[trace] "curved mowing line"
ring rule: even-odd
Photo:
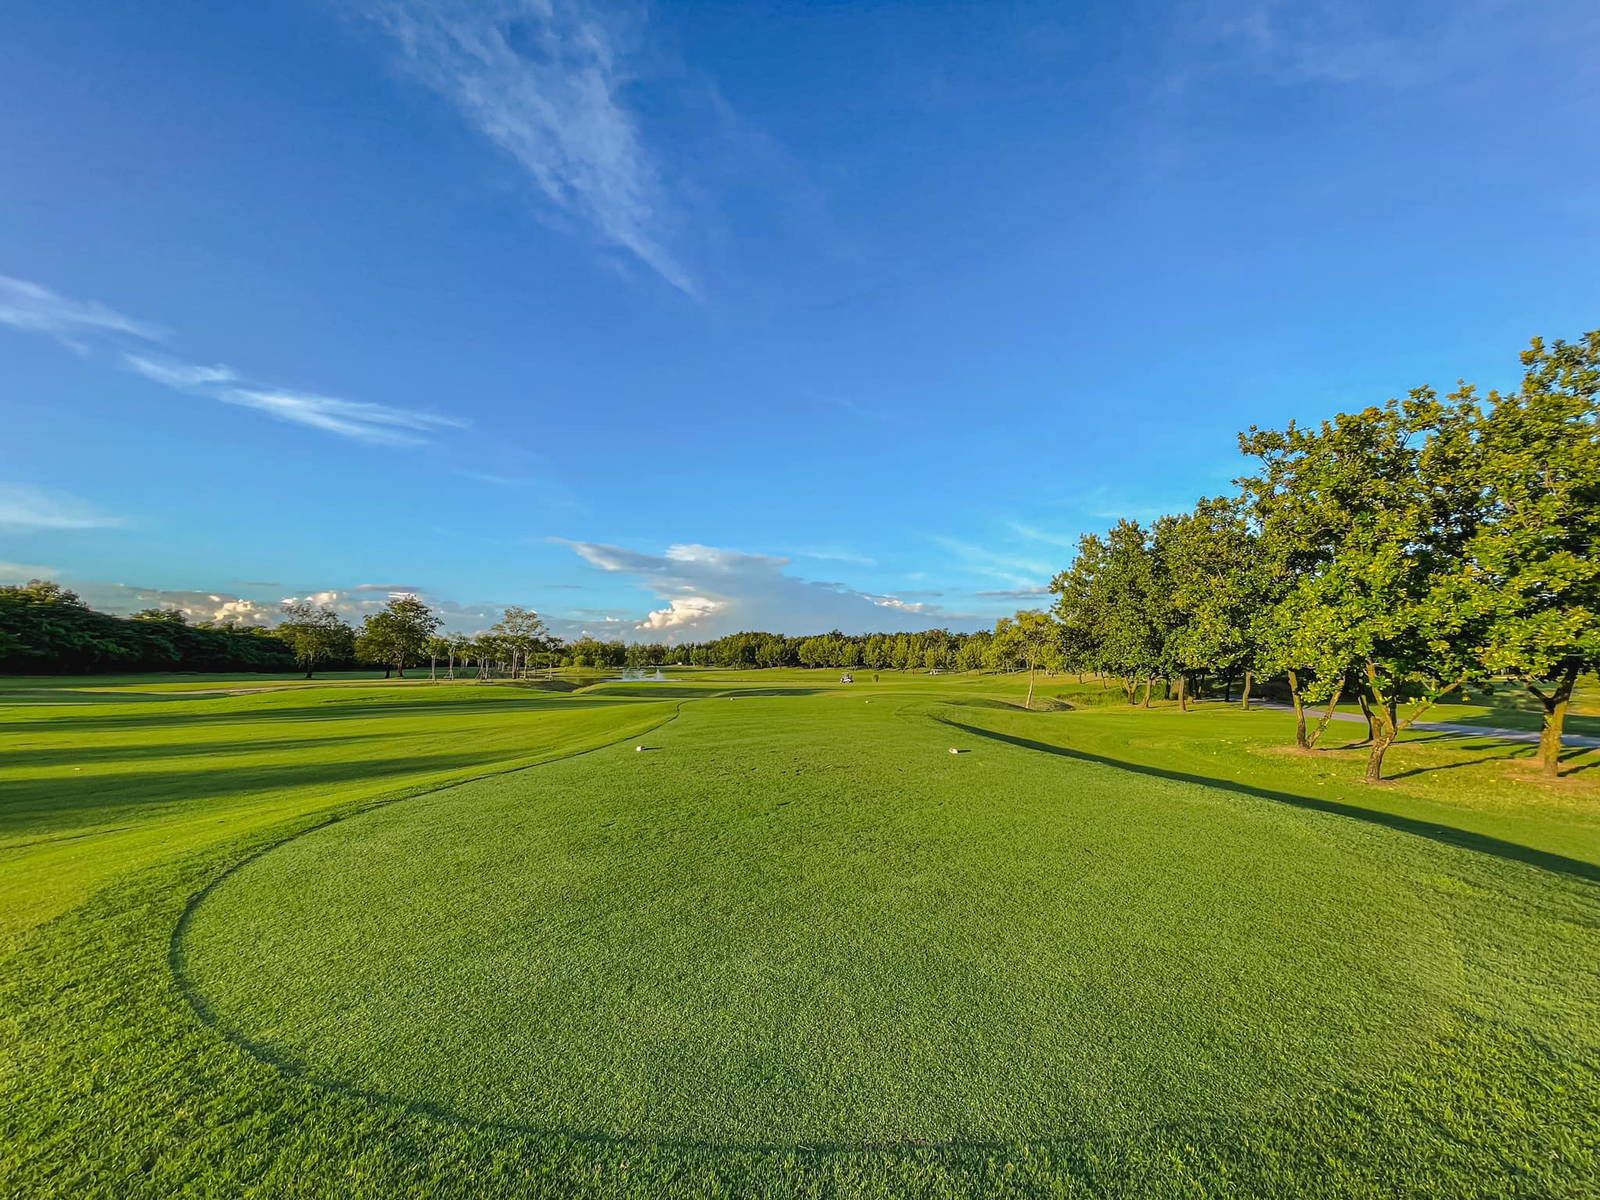
[[[502,768],[416,791],[408,791],[366,802],[350,810],[338,811],[262,846],[227,867],[191,896],[181,912],[169,940],[168,964],[177,985],[202,1023],[218,1030],[231,1041],[249,1048],[249,1039],[236,1038],[225,1030],[188,974],[182,943],[198,907],[223,883],[247,865],[297,839],[345,820],[354,818],[411,799],[435,794],[471,783],[520,772],[598,752],[634,737],[654,732],[679,718],[685,700],[679,700],[671,715],[637,733],[629,733],[599,744],[525,765]]]
[[[463,1129],[621,1149],[659,1148],[663,1150],[796,1155],[815,1159],[849,1156],[900,1159],[950,1152],[990,1154],[1034,1147],[1060,1149],[1081,1147],[1094,1139],[1186,1132],[1192,1136],[1230,1125],[1293,1127],[1282,1106],[1251,1115],[1200,1115],[1172,1120],[1103,1125],[1071,1135],[1001,1139],[962,1138],[832,1142],[749,1142],[680,1138],[658,1138],[608,1133],[590,1129],[501,1121],[469,1116],[424,1101],[406,1100],[346,1082],[319,1078],[311,1067],[283,1056],[272,1047],[224,1024],[188,972],[183,944],[196,912],[215,889],[247,865],[301,837],[345,820],[421,796],[431,795],[482,780],[525,771],[594,753],[675,722],[690,699],[679,699],[671,715],[641,732],[524,766],[501,769],[424,790],[377,800],[351,811],[334,814],[260,848],[226,868],[188,899],[169,940],[168,964],[175,983],[202,1026],[284,1077],[321,1091]],[[910,713],[906,710],[935,697],[907,696],[892,711],[897,719],[923,718],[980,736],[1025,743],[955,722],[930,712]],[[1023,748],[1043,749],[1113,766],[1127,765],[1038,743],[1026,743]],[[1333,1087],[1330,1095],[1348,1094],[1348,1084]],[[1216,783],[1158,771],[1186,781]],[[721,698],[726,690],[704,698]]]

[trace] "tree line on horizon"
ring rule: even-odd
[[[123,619],[90,610],[74,593],[46,580],[0,589],[0,669],[13,671],[178,670],[316,671],[373,665],[401,674],[422,664],[453,679],[459,665],[481,679],[524,677],[541,669],[694,666],[1029,672],[1028,707],[1036,670],[1092,673],[1119,681],[1129,704],[1148,703],[1157,682],[1186,709],[1196,691],[1242,681],[1244,705],[1263,679],[1281,686],[1294,707],[1296,746],[1313,750],[1342,702],[1357,703],[1368,718],[1368,780],[1381,781],[1385,753],[1399,736],[1438,701],[1507,678],[1525,687],[1544,711],[1539,755],[1546,773],[1556,775],[1567,708],[1577,677],[1600,666],[1600,330],[1571,343],[1532,341],[1517,392],[1481,396],[1467,383],[1441,399],[1432,388],[1317,424],[1241,433],[1240,450],[1256,463],[1231,496],[1202,498],[1190,511],[1082,536],[1072,563],[1052,580],[1053,608],[1001,618],[992,631],[795,635],[745,631],[698,643],[635,643],[554,637],[536,612],[515,606],[477,636],[441,634],[441,618],[416,596],[397,596],[354,628],[329,607],[289,602],[274,628],[188,624],[176,610],[151,609]]]

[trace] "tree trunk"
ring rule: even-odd
[[[1335,690],[1323,714],[1308,740],[1308,749],[1314,749],[1334,716],[1343,691],[1342,682]]]
[[[1380,703],[1378,711],[1380,715],[1371,745],[1364,781],[1369,784],[1383,783],[1383,763],[1385,754],[1396,739],[1398,721],[1396,703]]]
[[[405,678],[403,661],[396,663],[396,670],[398,678]]]
[[[1296,719],[1296,746],[1303,751],[1311,748],[1307,738],[1306,722],[1303,698],[1296,671],[1290,669],[1288,677]]]
[[[1366,722],[1366,734],[1363,742],[1370,743],[1374,740],[1375,732],[1375,723],[1372,708],[1365,688],[1360,688],[1358,692],[1358,698],[1361,709]]]
[[[1189,711],[1187,683],[1187,677],[1181,674],[1177,678],[1177,685],[1178,699],[1181,711],[1185,712]]]
[[[1223,700],[1225,704],[1231,703],[1231,693],[1233,678],[1232,673],[1230,672],[1223,676],[1224,684],[1224,695]]]
[[[1241,700],[1241,707],[1243,711],[1250,711],[1251,690],[1253,681],[1253,672],[1248,670],[1244,672],[1243,681],[1243,690]]]
[[[1383,757],[1399,735],[1398,706],[1396,701],[1383,695],[1377,687],[1377,672],[1374,664],[1369,661],[1366,666],[1366,691],[1370,693],[1373,705],[1369,710],[1369,722],[1372,714],[1376,714],[1365,779],[1368,784],[1377,784],[1383,782]]]
[[[436,681],[437,677],[436,670],[436,656],[430,654],[430,681]]]
[[[1034,669],[1030,664],[1029,675],[1029,684],[1025,703],[1025,707],[1031,710],[1032,700],[1034,689]]]
[[[1142,707],[1149,709],[1151,701],[1151,695],[1153,688],[1154,676],[1146,678],[1144,685],[1144,694],[1142,703]]]
[[[1579,669],[1577,663],[1571,663],[1560,677],[1555,690],[1548,695],[1529,683],[1528,688],[1540,701],[1544,711],[1539,744],[1539,755],[1543,774],[1553,779],[1560,775],[1560,756],[1565,719]]]

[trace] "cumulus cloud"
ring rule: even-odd
[[[99,302],[73,300],[39,284],[7,276],[0,276],[0,323],[28,332],[50,335],[70,345],[77,345],[82,335],[127,334],[147,340],[159,340],[165,333],[159,327],[127,316]]]
[[[632,78],[615,33],[595,11],[570,0],[488,0],[479,4],[454,0],[370,0],[361,10],[396,42],[408,73],[449,102],[473,128],[515,160],[554,210],[581,221],[608,243],[626,250],[676,288],[694,296],[697,284],[665,244],[667,198],[659,168],[623,95]]]
[[[401,596],[415,596],[421,599],[441,617],[444,631],[455,633],[480,633],[500,618],[503,605],[484,603],[464,604],[438,595],[425,587],[405,585],[361,584],[350,586],[307,591],[282,597],[281,604],[305,602],[331,609],[353,624],[357,624],[366,616],[382,609],[391,599]]]
[[[63,531],[113,527],[123,524],[123,519],[100,512],[86,502],[71,495],[18,484],[0,484],[0,529],[19,532]]]
[[[159,588],[100,581],[70,581],[66,584],[91,607],[103,612],[125,616],[148,608],[158,608],[181,612],[191,623],[207,621],[226,622],[250,626],[270,626],[276,622],[280,610],[275,602],[255,600],[232,593]]]
[[[179,611],[191,622],[231,622],[242,625],[270,627],[282,620],[284,605],[301,601],[329,608],[354,625],[383,607],[394,595],[418,595],[441,616],[445,631],[470,634],[484,631],[500,617],[503,606],[485,603],[462,604],[418,587],[381,585],[311,588],[285,596],[277,585],[265,581],[251,586],[262,589],[254,596],[225,591],[170,589],[115,582],[67,580],[66,584],[94,609],[124,616],[152,607]],[[19,564],[0,564],[0,582],[20,582],[26,578],[49,577],[60,573]]]
[[[659,597],[663,604],[632,625],[630,636],[675,641],[708,639],[741,630],[758,628],[775,632],[810,633],[836,628],[848,633],[922,629],[935,625],[969,628],[984,623],[966,614],[955,614],[898,596],[866,593],[837,583],[809,580],[788,573],[789,559],[695,544],[677,544],[658,555],[600,543],[562,541],[601,571],[631,576]]]
[[[706,625],[727,607],[727,602],[716,598],[697,596],[674,597],[665,609],[651,611],[637,627],[640,632],[672,634],[679,631]]]

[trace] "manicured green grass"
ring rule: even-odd
[[[14,939],[0,994],[0,1191],[19,1195],[202,1196],[1593,1195],[1600,1156],[1600,791],[1584,755],[1553,785],[1526,770],[1526,747],[1424,735],[1395,748],[1393,786],[1358,786],[1360,750],[1285,754],[1288,717],[1207,706],[1190,713],[1102,706],[1024,713],[1016,678],[899,676],[839,687],[836,672],[682,672],[664,684],[604,684],[570,694],[512,686],[347,683],[245,695],[172,698],[164,680],[119,689],[119,701],[48,702],[58,688],[5,695],[0,899]],[[1056,679],[1040,691],[1065,705],[1095,689]]]
[[[535,686],[375,684],[371,679],[315,687],[267,685],[249,678],[197,682],[192,678],[137,687],[82,680],[78,687],[45,686],[34,692],[12,679],[1,696],[0,719],[6,797],[0,819],[0,946],[5,939],[82,901],[93,889],[125,872],[310,814],[408,789],[435,786],[597,745],[657,723],[673,711],[670,702],[612,698],[575,705]],[[215,689],[204,698],[180,695],[178,689]]]

